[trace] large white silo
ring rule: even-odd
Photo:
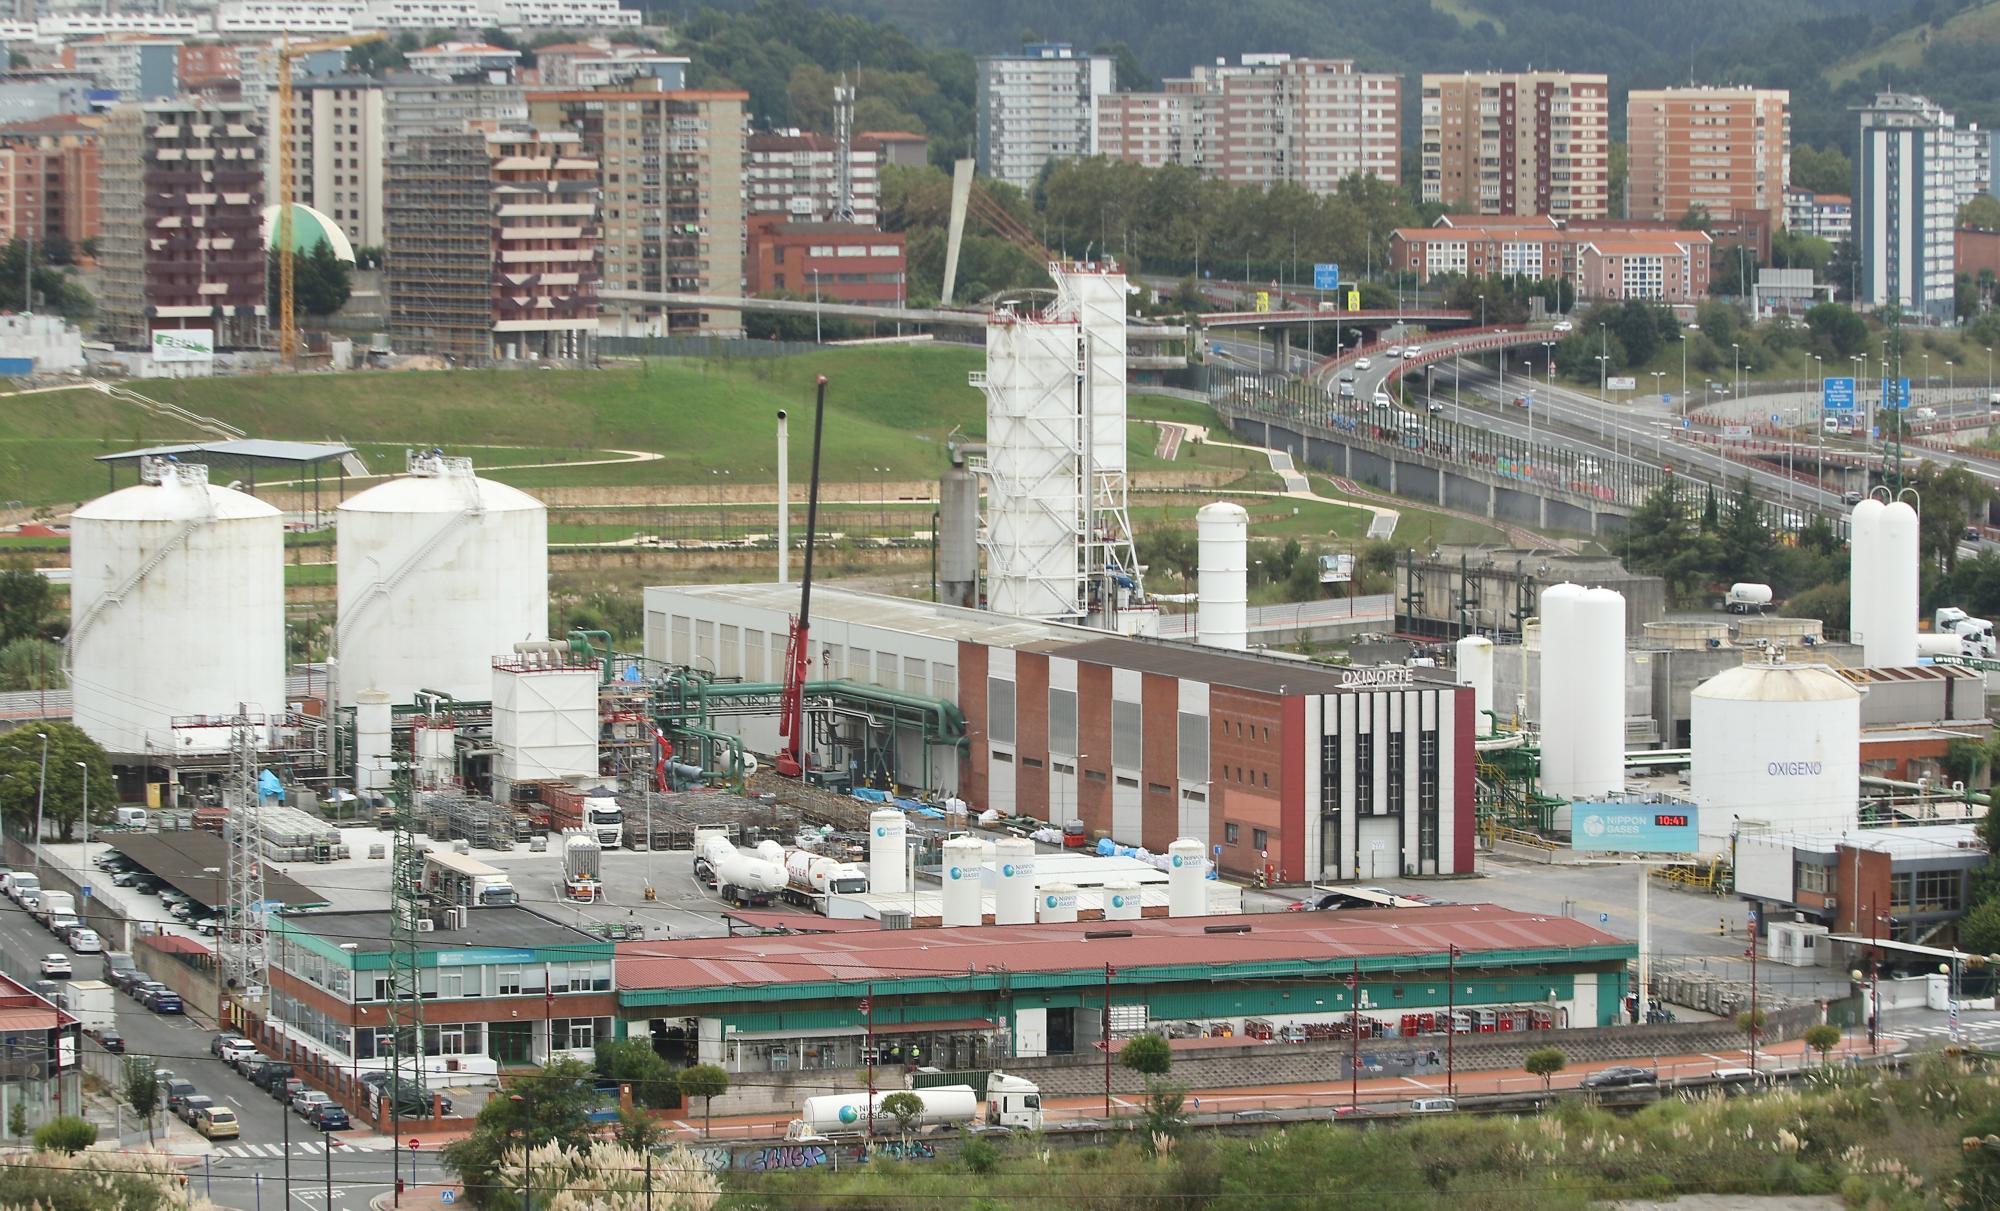
[[[1575,777],[1575,746],[1572,691],[1581,667],[1573,645],[1575,608],[1585,592],[1582,586],[1566,582],[1542,590],[1537,613],[1540,652],[1537,718],[1540,749],[1540,783],[1543,790],[1552,795],[1566,794]]]
[[[1455,646],[1455,669],[1458,682],[1474,689],[1475,727],[1482,735],[1495,727],[1493,719],[1495,646],[1489,638],[1477,635],[1469,635],[1458,640]]]
[[[1035,919],[1035,844],[1023,837],[1007,837],[996,841],[994,854],[995,902],[994,920],[996,924],[1029,924]]]
[[[1040,921],[1046,923],[1060,923],[1075,922],[1078,918],[1078,894],[1076,886],[1065,883],[1052,883],[1040,889],[1038,903],[1038,916]]]
[[[1880,529],[1885,503],[1873,496],[1856,503],[1850,517],[1850,614],[1849,631],[1852,642],[1863,645],[1865,661],[1867,637],[1878,628],[1873,625],[1878,601],[1871,579],[1880,563]]]
[[[407,475],[361,492],[338,506],[338,621],[335,639],[339,701],[348,706],[362,690],[382,690],[398,703],[408,703],[421,688],[468,700],[486,700],[492,692],[492,657],[512,651],[517,642],[545,639],[547,624],[547,522],[545,506],[523,491],[475,476],[470,460],[428,452],[410,456]]]
[[[1169,844],[1169,915],[1174,917],[1207,915],[1206,850],[1201,841],[1183,837]]]
[[[1692,753],[1690,792],[1699,805],[1699,833],[1704,853],[1727,853],[1731,832],[1740,827],[1830,831],[1857,826],[1861,692],[1845,678],[1823,666],[1756,662],[1723,671],[1692,690],[1690,703]]]
[[[228,742],[228,728],[174,728],[175,718],[233,715],[241,706],[266,716],[285,710],[285,662],[283,521],[280,511],[248,494],[209,484],[207,466],[146,460],[140,483],[88,502],[72,514],[69,662],[74,722],[109,751],[120,754],[223,748]]]
[[[378,690],[363,690],[355,696],[355,786],[364,791],[386,791],[392,786],[395,772],[391,764],[393,713],[389,694]]]
[[[1247,648],[1247,569],[1248,513],[1241,506],[1228,502],[1216,502],[1203,506],[1197,513],[1198,571],[1197,642],[1205,646],[1242,650]]]
[[[908,890],[906,863],[907,818],[897,809],[881,809],[870,814],[869,867],[870,891],[877,894],[902,895]]]
[[[1578,673],[1572,692],[1568,723],[1573,730],[1573,780],[1567,793],[1578,797],[1610,794],[1623,789],[1626,748],[1625,668],[1626,640],[1625,598],[1618,591],[1591,587],[1578,599],[1574,608],[1572,645]]]
[[[942,925],[949,927],[975,926],[982,923],[984,898],[981,878],[982,844],[978,839],[968,836],[949,837],[942,845]]]
[[[1864,641],[1864,662],[1871,667],[1907,667],[1916,664],[1919,611],[1919,523],[1916,511],[1908,504],[1899,500],[1883,506],[1874,553],[1877,562],[1869,576],[1868,590],[1875,597],[1871,615],[1871,632]]]

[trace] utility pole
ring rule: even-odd
[[[1104,1052],[1104,1101],[1105,1115],[1108,1121],[1112,1114],[1112,1092],[1111,1087],[1112,1071],[1111,1000],[1111,984],[1116,968],[1107,962],[1104,967],[1104,983],[1102,1041]]]
[[[231,724],[229,780],[225,788],[225,802],[229,809],[225,819],[227,904],[221,948],[225,993],[224,1015],[236,1026],[246,1022],[250,1004],[264,1000],[269,968],[269,951],[264,919],[266,904],[262,862],[260,797],[257,783],[258,735],[264,723],[263,717],[250,715],[241,703]]]
[[[1359,985],[1359,961],[1356,957],[1348,982],[1350,991],[1350,1109],[1359,1109],[1358,1099]]]
[[[1750,1068],[1754,1071],[1757,1067],[1757,1046],[1759,1033],[1757,968],[1758,948],[1757,940],[1758,926],[1758,909],[1753,905],[1746,913],[1751,977],[1750,988],[1750,1004],[1748,1030],[1750,1042]]]
[[[1447,1096],[1455,1096],[1455,1045],[1456,1025],[1455,1002],[1455,963],[1461,952],[1457,944],[1448,944],[1448,975],[1447,989],[1448,1009],[1446,1026],[1447,1038]]]
[[[410,762],[397,763],[395,787],[395,830],[391,845],[389,986],[386,1013],[392,1033],[391,1076],[384,1090],[389,1095],[392,1132],[392,1205],[399,1206],[402,1189],[400,1166],[401,1137],[400,1108],[404,1101],[406,1054],[409,1086],[422,1102],[426,1091],[424,1013],[419,971],[424,945],[418,922],[422,919],[422,855],[415,841],[416,821]],[[415,1177],[415,1157],[410,1176]]]
[[[862,1005],[866,1020],[866,1052],[865,1059],[867,1082],[867,1104],[868,1149],[872,1149],[874,1138],[875,1074],[876,1052],[873,1027],[873,996],[871,983],[868,987]]]

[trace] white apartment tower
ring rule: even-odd
[[[1077,56],[1067,42],[1029,44],[1020,55],[983,57],[979,62],[977,89],[977,168],[986,175],[1028,190],[1047,161],[1081,158],[1097,154],[1097,115],[1099,98],[1116,90],[1115,63],[1108,55]]]

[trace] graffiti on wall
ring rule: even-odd
[[[720,1173],[728,1171],[732,1164],[732,1149],[726,1145],[703,1145],[688,1149],[694,1157],[708,1168],[711,1173]]]
[[[829,1157],[825,1147],[814,1144],[763,1147],[749,1153],[746,1168],[754,1172],[793,1170],[817,1167],[829,1163]]]
[[[935,1159],[937,1149],[931,1144],[921,1140],[887,1141],[878,1146],[876,1153],[886,1159],[921,1160]]]

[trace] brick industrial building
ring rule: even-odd
[[[1631,91],[1627,100],[1628,188],[1627,215],[1634,219],[1678,221],[1695,205],[1720,219],[1737,210],[1765,212],[1769,227],[1783,223],[1790,162],[1789,94],[1788,90],[1722,87],[1689,87]]]
[[[794,222],[779,214],[762,214],[749,219],[745,272],[747,292],[755,296],[783,292],[841,302],[880,305],[900,305],[905,299],[905,234],[885,233],[865,223]]]
[[[1394,74],[1361,72],[1351,60],[1294,59],[1284,54],[1245,54],[1238,65],[1197,66],[1188,77],[1166,80],[1159,91],[1108,94],[1098,98],[1098,149],[1106,158],[1150,165],[1182,164],[1232,184],[1260,186],[1287,183],[1329,194],[1351,175],[1365,175],[1393,184],[1400,182],[1400,78]]]
[[[1533,278],[1561,278],[1574,284],[1580,298],[1613,301],[1644,299],[1673,303],[1697,303],[1707,295],[1713,239],[1708,233],[1609,221],[1567,228],[1546,219],[1493,225],[1477,216],[1448,216],[1434,227],[1397,229],[1391,236],[1390,261],[1400,271],[1416,273],[1421,283],[1442,275],[1481,276],[1518,274]]]
[[[965,749],[926,748],[923,735],[897,736],[897,781],[958,793],[974,806],[1069,823],[1159,852],[1184,835],[1218,850],[1222,870],[1246,878],[1263,868],[1281,882],[1466,872],[1472,867],[1475,722],[1470,691],[1422,669],[1340,671],[1253,654],[1109,637],[1100,631],[833,589],[814,593],[813,660],[817,675],[953,702],[964,719]],[[759,584],[646,589],[646,655],[755,681],[779,675],[796,588]],[[751,717],[719,720],[756,752],[776,750],[775,723]]]
[[[105,332],[120,345],[147,345],[153,329],[213,329],[216,348],[255,347],[265,342],[266,260],[261,236],[264,176],[262,112],[249,103],[181,100],[118,106],[103,127],[99,312]]]
[[[1425,74],[1422,78],[1420,157],[1421,201],[1469,213],[1499,215],[1552,215],[1559,219],[1595,219],[1609,214],[1609,86],[1606,75],[1556,72],[1491,73]]]

